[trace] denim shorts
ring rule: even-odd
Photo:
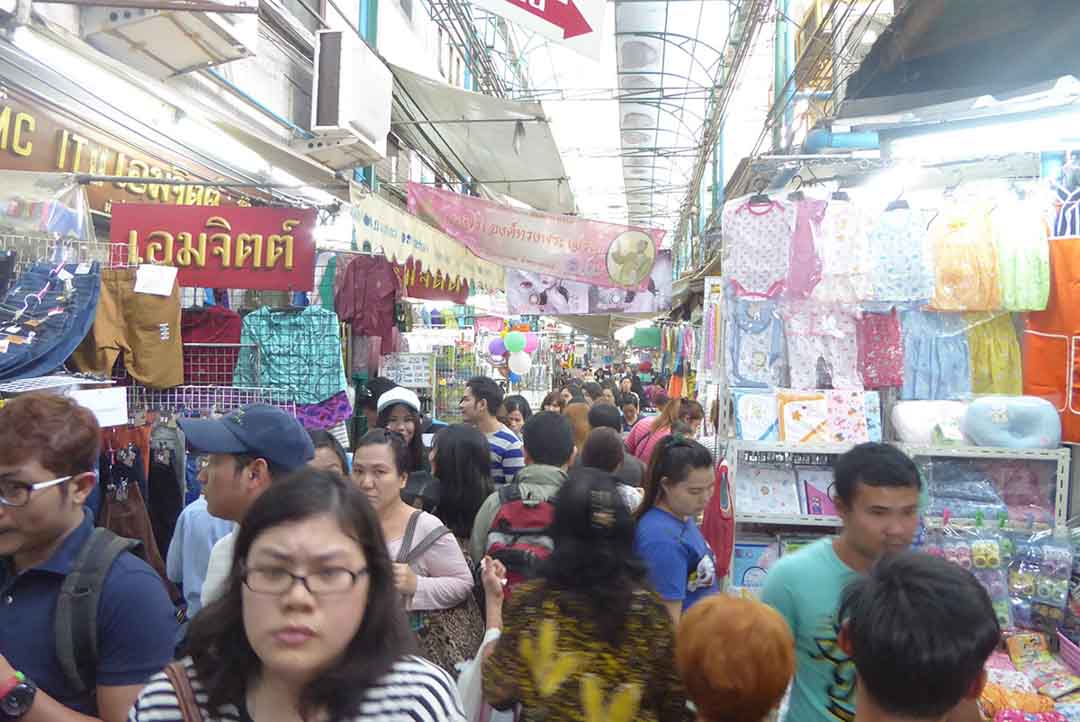
[[[6,350],[0,354],[0,379],[5,381],[32,378],[48,374],[61,366],[84,338],[93,324],[100,291],[100,264],[91,263],[87,272],[75,273],[86,268],[73,264],[65,264],[60,268],[50,263],[36,263],[19,276],[0,303],[0,341],[6,341]],[[71,275],[70,288],[59,277],[61,268]],[[43,289],[45,294],[37,298]]]

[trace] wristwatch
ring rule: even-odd
[[[9,719],[18,719],[25,715],[32,707],[38,687],[21,673],[17,672],[0,690],[3,694],[0,698],[0,715]]]

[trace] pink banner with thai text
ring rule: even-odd
[[[408,204],[410,212],[433,224],[463,244],[479,257],[504,266],[554,275],[562,279],[612,287],[642,289],[647,285],[665,230],[639,228],[582,219],[571,216],[523,210],[410,182],[408,186]]]

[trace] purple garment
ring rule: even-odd
[[[322,402],[315,404],[297,404],[295,416],[306,429],[328,429],[338,424],[349,420],[353,414],[353,409],[346,392],[343,391]]]

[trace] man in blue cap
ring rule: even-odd
[[[186,436],[188,446],[194,453],[206,455],[199,477],[203,484],[209,513],[214,516],[239,523],[257,498],[267,489],[274,479],[280,478],[306,465],[314,456],[314,448],[309,435],[299,422],[285,411],[268,405],[252,404],[216,419],[182,419],[179,423]],[[202,603],[204,607],[222,595],[232,565],[235,531],[219,540],[212,550],[202,590]]]

